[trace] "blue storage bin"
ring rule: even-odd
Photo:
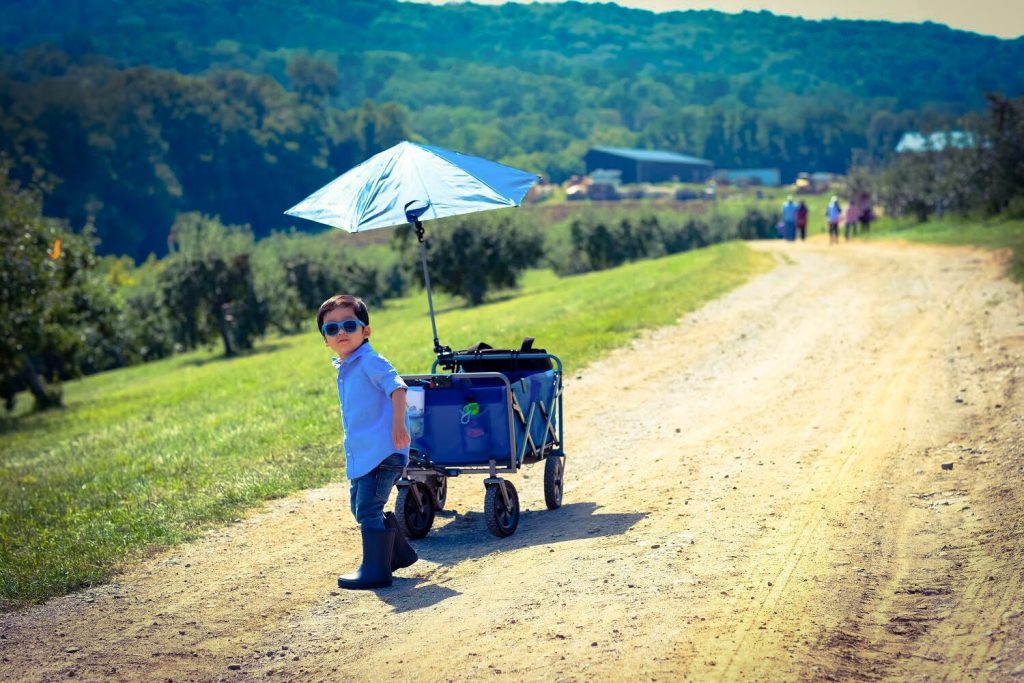
[[[511,448],[509,438],[509,408],[505,383],[498,378],[462,378],[453,374],[451,387],[427,387],[425,394],[424,434],[413,440],[412,446],[438,465],[451,467],[485,465],[493,459],[501,466],[507,466],[511,458]],[[472,416],[464,424],[462,419],[465,406],[471,403],[479,404],[479,414]]]

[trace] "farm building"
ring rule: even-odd
[[[905,132],[894,149],[898,153],[915,152],[939,152],[947,148],[968,149],[975,147],[974,137],[971,133],[957,130],[934,132],[927,136],[918,132]]]
[[[712,175],[713,163],[707,160],[670,152],[621,148],[593,147],[583,157],[588,174],[598,170],[617,170],[621,172],[621,183],[652,183],[672,181],[693,182],[704,182]]]
[[[777,187],[781,185],[781,174],[778,168],[763,168],[759,169],[722,169],[715,172],[715,179],[733,185],[743,186],[752,185],[771,187]]]

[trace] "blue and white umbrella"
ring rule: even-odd
[[[404,141],[372,157],[340,176],[284,213],[355,232],[481,211],[519,206],[523,198],[538,178],[532,174],[484,159],[440,148]],[[427,205],[417,217],[408,217],[406,206]]]
[[[348,171],[289,209],[284,213],[353,232],[413,223],[420,243],[420,255],[428,297],[436,354],[444,351],[438,340],[427,271],[422,221],[482,211],[519,206],[529,190],[539,179],[536,175],[487,160],[437,147],[404,141],[374,156]]]

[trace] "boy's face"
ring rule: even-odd
[[[370,326],[361,327],[354,333],[348,334],[341,329],[337,335],[331,336],[325,336],[325,345],[343,359],[347,357],[361,346],[364,340],[369,338],[371,333]],[[323,323],[340,322],[347,320],[358,320],[353,309],[349,307],[341,307],[330,310],[324,317]]]

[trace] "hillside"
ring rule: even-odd
[[[252,225],[257,235],[288,226],[280,212],[313,188],[404,136],[498,160],[561,180],[583,170],[581,155],[593,144],[674,150],[711,159],[719,167],[779,167],[787,181],[803,170],[844,172],[855,159],[883,158],[906,129],[952,126],[958,116],[983,108],[983,92],[997,89],[1012,97],[1024,93],[1024,39],[1008,41],[937,26],[858,21],[809,21],[762,12],[733,15],[708,10],[655,14],[608,4],[425,5],[391,0],[286,4],[273,0],[210,3],[191,0],[120,1],[14,0],[0,30],[0,150],[20,161],[19,179],[46,177],[52,185],[46,211],[80,227],[94,221],[106,252],[159,253],[175,214],[194,209]]]
[[[616,6],[575,3],[438,6],[389,0],[315,1],[291,8],[273,0],[207,3],[196,0],[156,0],[148,3],[51,0],[15,0],[0,34],[0,45],[10,51],[49,41],[71,52],[93,51],[128,65],[149,64],[190,73],[216,66],[244,65],[274,73],[273,53],[292,50],[322,51],[337,56],[345,83],[338,100],[352,107],[366,97],[392,99],[418,109],[437,103],[472,102],[466,88],[428,89],[416,75],[445,73],[449,60],[599,87],[636,75],[666,84],[690,83],[689,92],[677,92],[680,103],[711,103],[721,96],[707,77],[741,78],[777,87],[791,94],[808,95],[833,87],[848,91],[852,99],[869,99],[902,109],[933,103],[963,112],[981,105],[980,92],[992,88],[1015,94],[1024,91],[1024,74],[1017,68],[1024,56],[1024,39],[1008,41],[936,25],[844,20],[815,21],[750,12],[683,11],[658,14]],[[749,104],[771,104],[771,99],[744,94]]]

